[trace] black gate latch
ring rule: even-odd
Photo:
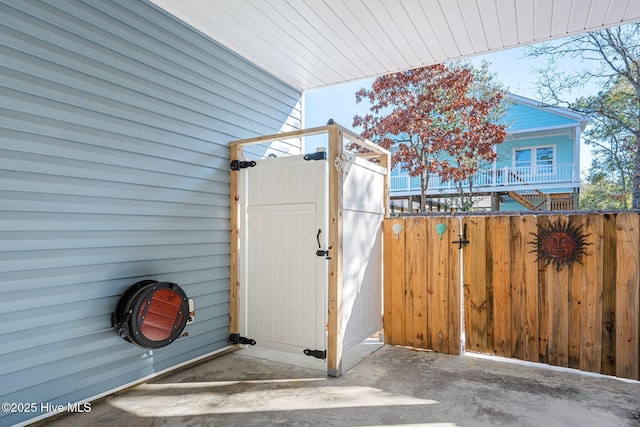
[[[325,257],[326,259],[330,259],[332,258],[328,257],[329,251],[327,250],[319,250],[317,251],[316,252],[316,256],[321,257]]]
[[[245,168],[257,166],[255,161],[248,161],[232,160],[230,164],[230,169],[236,171]]]
[[[456,243],[459,244],[459,249],[461,249],[471,242],[467,239],[467,224],[463,224],[463,231],[461,235],[459,235],[459,240],[457,241],[452,241],[452,243]]]
[[[240,334],[230,334],[229,339],[230,344],[241,344],[256,345],[256,341],[255,340],[240,336]]]
[[[302,352],[307,356],[309,356],[320,359],[326,359],[326,350],[322,351],[320,350],[316,350],[306,349]]]
[[[316,237],[318,245],[318,249],[316,252],[316,256],[321,257],[325,257],[325,259],[330,260],[329,254],[329,250],[333,248],[332,247],[331,245],[327,250],[323,250],[319,239],[321,233],[321,229],[318,229],[318,231]]]

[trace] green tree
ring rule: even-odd
[[[602,174],[597,176],[591,176],[588,183],[583,186],[581,193],[580,201],[579,205],[580,209],[591,210],[626,209],[630,202],[630,194],[624,191],[619,184],[610,181]]]
[[[591,147],[593,156],[592,163],[587,180],[597,188],[606,187],[615,195],[616,200],[614,204],[621,209],[627,209],[631,206],[635,158],[637,151],[634,147],[637,142],[637,138],[630,130],[633,126],[633,108],[634,97],[631,93],[632,89],[625,79],[620,79],[618,85],[608,92],[585,98],[578,98],[574,104],[576,108],[586,112],[590,112],[590,125],[583,134],[585,143]],[[593,205],[589,208],[598,209],[613,208],[608,200],[603,199],[603,207]]]
[[[592,176],[606,175],[616,172],[606,180],[624,187],[629,181],[633,208],[640,208],[640,22],[627,25],[574,36],[558,41],[529,47],[525,56],[534,57],[546,56],[548,61],[547,67],[537,71],[539,76],[538,89],[542,101],[567,107],[590,116],[593,125],[587,134],[589,143],[595,148],[596,156],[602,161],[596,161],[592,166]],[[581,88],[589,82],[598,84],[601,90],[597,96],[568,101],[566,97],[569,91]],[[559,70],[558,63],[564,59],[569,59],[578,66],[572,70],[564,73]]]

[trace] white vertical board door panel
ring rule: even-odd
[[[384,169],[361,158],[353,157],[345,168],[343,192],[343,290],[342,323],[344,329],[343,348],[347,351],[382,329],[382,297],[383,293],[382,260],[382,222],[384,218]]]
[[[257,346],[299,354],[305,349],[326,350],[325,328],[327,313],[327,259],[316,255],[319,240],[321,249],[326,249],[327,227],[327,186],[326,161],[305,161],[301,155],[288,157],[259,160],[256,166],[241,171],[241,288],[241,333],[257,341]]]

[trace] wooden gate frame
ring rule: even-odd
[[[326,134],[328,135],[328,149],[327,158],[329,162],[328,190],[329,194],[329,247],[333,248],[328,268],[328,332],[327,355],[327,374],[335,378],[342,374],[343,333],[341,310],[342,305],[343,227],[343,184],[344,178],[342,169],[335,167],[335,161],[340,159],[344,149],[342,142],[345,139],[369,152],[357,155],[370,159],[377,158],[381,166],[386,169],[384,189],[384,202],[385,218],[389,217],[389,200],[391,155],[389,151],[351,131],[337,124],[330,124],[325,126],[234,141],[230,143],[230,161],[243,160],[243,147],[251,145],[262,144],[283,140]],[[240,197],[238,173],[230,172],[230,320],[229,324],[230,334],[239,334],[240,301],[239,294],[241,287],[239,272],[240,264],[239,260],[240,252],[239,238],[240,232]]]

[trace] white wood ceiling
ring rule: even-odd
[[[640,20],[640,0],[150,0],[155,4],[298,89],[303,90],[387,73],[567,36],[578,33]]]

